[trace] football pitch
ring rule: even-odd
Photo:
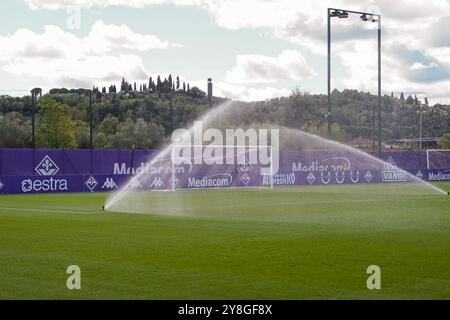
[[[384,185],[372,185],[361,191],[359,186],[297,187],[266,189],[184,191],[177,194],[161,193],[168,208],[179,203],[186,208],[176,215],[116,213],[101,211],[108,193],[16,195],[0,195],[0,299],[397,299],[450,299],[450,196],[389,193]],[[66,286],[68,265],[78,265],[81,270],[81,290],[69,290]],[[369,275],[366,271],[371,264],[381,268],[381,290],[369,290],[365,284]],[[439,183],[440,188],[450,192],[450,183]],[[153,199],[149,196],[149,208]]]

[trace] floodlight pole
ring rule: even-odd
[[[328,134],[328,138],[330,139],[332,138],[331,125],[331,98],[330,93],[331,95],[331,61],[331,28],[330,17],[331,19],[330,13],[331,9],[329,8],[328,7],[327,20],[327,97],[328,101],[327,112]]]
[[[419,149],[422,149],[422,124],[423,114],[421,110],[419,116],[420,117],[419,122]]]
[[[422,104],[419,101],[419,109],[417,112],[419,115],[419,149],[422,149],[422,145],[423,127],[423,114],[426,113],[426,110],[423,110]]]
[[[381,15],[379,14],[332,8],[327,8],[327,35],[328,45],[327,49],[328,61],[327,74],[328,90],[328,109],[327,113],[328,125],[328,134],[329,138],[332,138],[331,127],[331,24],[330,17],[347,18],[349,13],[354,14],[362,15],[361,18],[364,16],[376,17],[378,25],[378,152],[381,152],[382,148],[382,135],[381,130],[382,126],[381,111],[382,102],[381,95]],[[374,107],[373,109],[372,119],[373,133],[373,150],[375,153],[376,147],[376,112]],[[375,19],[370,21],[375,22]]]
[[[93,147],[93,121],[92,104],[92,92],[90,92],[89,97],[89,124],[90,142],[90,148],[92,151]]]
[[[36,87],[31,90],[31,96],[32,108],[31,112],[32,124],[32,147],[33,149],[36,147],[35,134],[35,130],[36,128],[35,123],[36,113],[37,105],[36,107],[38,93],[41,98],[42,94],[42,90],[43,89]]]
[[[382,123],[381,110],[382,106],[381,95],[381,15],[378,15],[378,152],[381,153],[382,149]]]
[[[32,108],[32,148],[34,149],[36,145],[35,142],[35,115],[36,111],[35,100],[35,94],[34,90],[35,89],[31,90]]]
[[[169,95],[169,104],[170,122],[170,126],[171,134],[174,130],[174,118],[173,101],[173,96],[171,92]]]

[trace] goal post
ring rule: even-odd
[[[428,170],[435,169],[450,169],[450,149],[427,149],[426,152],[426,162],[427,168]]]
[[[271,145],[243,145],[239,146],[221,145],[199,145],[177,144],[172,146],[171,151],[171,191],[182,189],[214,189],[237,188],[273,188],[273,172],[274,168],[273,159],[273,150]],[[188,167],[187,171],[178,170],[179,166]]]
[[[171,178],[170,183],[171,181],[171,187],[172,191],[175,191],[176,187],[176,182],[175,178],[176,178],[175,164],[174,157],[174,153],[175,149],[173,147],[171,150],[171,162],[170,160],[171,166]]]

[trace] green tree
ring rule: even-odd
[[[324,123],[317,126],[311,125],[313,126],[309,127],[307,131],[314,134],[327,138],[328,136],[328,125]],[[344,141],[346,136],[345,131],[337,123],[333,123],[331,126],[332,135],[334,140],[340,141]]]
[[[450,149],[450,133],[445,133],[440,141],[438,141],[438,144],[441,148],[446,149]]]
[[[284,123],[291,127],[298,127],[305,128],[313,123],[316,116],[317,109],[314,105],[311,100],[311,96],[307,93],[303,93],[298,89],[292,91],[292,93],[289,97],[287,103],[287,108],[282,108],[286,111],[279,113],[282,115]]]
[[[193,86],[190,93],[192,97],[197,98],[201,98],[205,96],[206,94],[205,92],[198,88],[199,87],[194,86],[194,88]]]
[[[118,118],[111,115],[109,115],[105,117],[105,118],[100,124],[98,127],[98,132],[101,132],[107,135],[114,135],[117,131],[119,126],[119,122]]]
[[[31,138],[31,126],[29,121],[25,121],[24,117],[20,114],[16,112],[10,112],[3,116],[0,116],[0,147],[13,148],[18,148],[27,147]]]
[[[157,79],[156,90],[159,91],[160,91],[161,87],[161,78],[159,74],[157,77]]]
[[[76,125],[71,119],[68,106],[59,103],[52,99],[45,99],[39,103],[38,123],[37,142],[38,146],[49,148],[77,148],[77,143],[75,137],[76,129]]]
[[[410,105],[413,105],[414,103],[414,98],[410,95],[409,94],[406,100],[406,103]]]
[[[90,143],[89,128],[88,123],[85,122],[80,120],[76,120],[75,123],[75,137],[78,148],[87,149],[90,147]]]
[[[160,84],[160,92],[165,93],[170,93],[172,90],[172,86],[167,79],[163,79],[165,80]]]
[[[124,122],[120,124],[119,129],[114,136],[109,137],[109,140],[107,146],[109,148],[131,148],[134,144],[140,148],[153,148],[157,146],[164,135],[164,130],[162,127],[155,124],[146,122],[145,120],[140,118],[136,122],[132,122],[129,118]]]
[[[129,83],[123,78],[122,77],[121,86],[121,91],[123,91],[128,92],[129,90]]]

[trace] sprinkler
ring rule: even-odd
[[[102,205],[102,210],[105,211],[105,207],[103,206]]]

